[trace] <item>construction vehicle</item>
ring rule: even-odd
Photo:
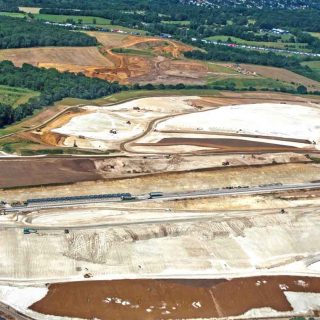
[[[163,193],[161,192],[150,192],[149,195],[149,199],[160,197],[164,196],[163,195]]]
[[[25,234],[37,233],[38,231],[36,229],[28,228],[24,228],[23,231],[24,235]]]
[[[135,196],[127,195],[123,195],[121,198],[122,201],[129,201],[134,200],[137,198]]]

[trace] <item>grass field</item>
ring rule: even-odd
[[[26,15],[22,13],[6,12],[0,12],[0,15],[11,17],[18,18],[24,18],[25,16]]]
[[[245,45],[254,46],[267,47],[281,49],[289,49],[294,50],[298,49],[301,51],[310,51],[304,48],[306,44],[300,43],[292,43],[272,42],[268,42],[250,41],[244,40],[240,38],[230,36],[217,35],[219,36],[214,36],[206,38],[208,40],[215,41],[228,42],[229,37],[233,43],[241,44]]]
[[[311,35],[315,37],[320,39],[320,32],[310,32]]]
[[[68,19],[72,19],[77,25],[80,19],[82,24],[87,25],[91,25],[99,27],[120,30],[126,32],[138,32],[143,35],[145,35],[146,31],[131,28],[123,27],[125,26],[115,25],[111,24],[111,20],[103,18],[91,16],[66,15],[40,14],[33,14],[34,19],[38,20],[54,22],[59,23],[66,23]],[[11,17],[20,18],[24,18],[26,15],[26,13],[18,13],[4,12],[0,12],[0,15],[3,15]],[[94,23],[94,19],[95,21],[97,23]]]
[[[82,24],[95,24],[99,26],[109,26],[110,24],[110,20],[108,19],[97,17],[90,16],[64,15],[41,14],[35,14],[35,19],[48,21],[60,23],[65,23],[69,20],[71,19],[76,23],[78,23],[80,19]],[[96,23],[93,22],[96,21]]]
[[[213,95],[219,95],[219,92],[217,90],[205,89],[189,89],[173,90],[167,89],[169,90],[135,90],[125,91],[108,96],[103,98],[92,100],[88,100],[69,98],[64,99],[60,102],[55,103],[59,105],[59,104],[67,106],[71,106],[79,104],[103,105],[110,104],[114,104],[127,101],[138,98],[150,97],[159,96],[167,96],[174,95],[178,96],[183,95],[208,96]]]
[[[111,50],[114,51],[112,52],[123,54],[131,55],[146,56],[154,56],[153,52],[150,50],[143,50],[128,48],[115,48]]]
[[[6,86],[0,86],[0,100],[2,104],[10,105],[11,106],[15,108],[19,105],[26,103],[29,99],[35,96],[39,95],[39,93],[26,89],[21,88],[17,88]]]
[[[229,68],[220,64],[212,62],[207,62],[208,68],[209,66],[209,71],[215,73],[232,74],[237,74],[237,72],[231,68]]]
[[[303,62],[302,64],[307,66],[309,67],[320,76],[320,61],[310,61],[308,62]]]

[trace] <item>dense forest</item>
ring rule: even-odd
[[[239,2],[239,5],[233,7],[227,4],[224,0],[224,4],[218,7],[208,7],[188,5],[178,0],[145,0],[135,1],[131,0],[127,1],[123,0],[93,0],[89,1],[83,0],[14,0],[20,4],[41,7],[43,13],[75,14],[75,8],[78,15],[90,15],[108,18],[117,23],[121,22],[129,26],[149,27],[142,23],[158,23],[164,16],[168,20],[187,20],[198,26],[227,24],[227,21],[232,20],[234,24],[240,25],[249,20],[255,20],[258,27],[263,26],[291,28],[299,27],[300,30],[313,31],[320,31],[320,27],[318,21],[320,21],[320,11],[314,8],[317,1],[309,0],[279,0],[259,1],[262,5],[253,5],[247,6],[248,0]],[[284,5],[278,5],[276,10],[273,4],[282,2]]]
[[[44,24],[38,21],[0,16],[0,49],[13,48],[33,47],[40,46],[92,46],[97,44],[97,40],[83,33],[77,32],[72,32],[59,27]]]
[[[35,110],[51,104],[66,97],[70,97],[88,99],[92,99],[108,95],[119,91],[123,88],[117,83],[112,83],[102,80],[94,78],[88,78],[81,74],[77,74],[66,72],[61,73],[54,69],[49,69],[37,68],[25,63],[21,68],[15,67],[10,61],[0,62],[0,84],[10,86],[30,89],[42,93],[37,97],[31,98],[28,103],[21,105],[15,109],[2,106],[0,109],[0,126],[6,125],[22,119],[27,116],[32,114]]]

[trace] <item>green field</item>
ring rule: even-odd
[[[143,50],[128,48],[115,48],[111,50],[114,51],[112,52],[123,54],[131,55],[146,56],[154,56],[153,52],[150,50]]]
[[[310,32],[311,35],[315,37],[320,39],[320,32]]]
[[[24,13],[20,13],[4,12],[0,12],[0,15],[11,17],[18,18],[24,18],[25,16],[25,14]]]
[[[78,25],[81,19],[81,24],[94,26],[104,28],[121,30],[125,32],[138,32],[143,35],[146,34],[146,31],[131,28],[123,27],[125,26],[115,25],[111,24],[111,20],[103,18],[91,16],[64,15],[42,14],[33,14],[34,19],[44,21],[59,23],[65,23],[71,19]],[[11,17],[19,18],[23,18],[27,16],[27,14],[23,13],[0,12],[0,15],[3,15]],[[94,22],[95,19],[95,24]]]
[[[80,20],[82,24],[94,24],[98,26],[106,26],[110,25],[111,20],[103,18],[96,17],[90,16],[84,16],[70,15],[72,16],[66,15],[62,15],[42,14],[34,14],[35,19],[42,20],[59,23],[65,23],[71,19],[72,20],[76,23],[79,23]],[[95,21],[96,23],[93,22]]]
[[[79,23],[79,19],[84,24],[94,24],[94,20],[96,21],[96,25],[99,26],[109,26],[111,21],[112,20],[97,17],[89,16],[64,15],[41,14],[34,14],[32,15],[36,20],[41,20],[59,23],[65,23],[70,19],[74,20],[75,23]],[[28,14],[22,13],[0,12],[0,15],[4,15],[6,16],[19,18],[23,18]]]
[[[39,93],[27,89],[4,86],[0,86],[0,100],[2,104],[10,105],[11,106],[15,108],[16,107],[21,104],[22,104],[26,103],[29,99],[35,96],[39,95]]]
[[[252,46],[265,47],[281,49],[297,50],[304,51],[310,51],[306,49],[305,48],[306,44],[300,43],[292,43],[272,42],[268,42],[250,41],[244,40],[240,38],[230,36],[217,35],[219,36],[214,36],[206,38],[208,40],[215,41],[228,42],[229,38],[230,38],[232,43],[247,45]]]
[[[308,62],[304,62],[301,64],[309,67],[320,76],[320,61],[310,61]]]
[[[212,62],[207,62],[206,65],[207,63],[210,72],[226,74],[239,74],[236,71],[231,68],[226,67],[220,64]]]
[[[176,95],[189,95],[202,96],[200,95],[206,96],[215,95],[219,96],[220,95],[217,90],[207,89],[182,89],[180,90],[168,89],[166,90],[137,90],[123,91],[103,98],[92,100],[87,100],[70,98],[66,98],[61,101],[56,103],[58,105],[70,106],[82,104],[101,105],[115,104],[127,101],[138,98],[149,97],[165,96]]]

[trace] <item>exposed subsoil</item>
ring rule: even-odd
[[[179,144],[196,145],[213,147],[218,148],[260,148],[264,147],[280,149],[284,148],[285,149],[289,148],[290,149],[296,149],[296,148],[284,146],[276,144],[255,141],[243,140],[239,139],[217,138],[207,139],[209,138],[163,138],[158,144],[167,144],[172,145]]]
[[[89,159],[73,158],[28,158],[30,159],[19,160],[17,159],[1,160],[0,171],[0,188],[7,188],[21,186],[42,185],[60,183],[71,183],[79,181],[98,180],[101,176],[98,174],[93,160]]]
[[[43,314],[91,319],[95,318],[112,320],[171,319],[183,319],[239,316],[252,309],[268,307],[280,312],[291,312],[292,308],[285,295],[284,291],[320,293],[320,278],[281,276],[258,276],[260,277],[240,278],[229,280],[129,280],[95,281],[60,283],[50,285],[48,295],[30,307],[33,310]],[[312,316],[312,310],[308,313]]]

